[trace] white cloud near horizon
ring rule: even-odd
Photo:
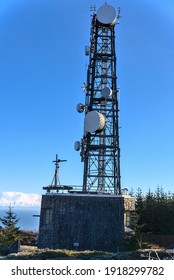
[[[0,206],[8,206],[11,204],[12,206],[19,207],[40,207],[41,203],[41,195],[35,194],[26,193],[18,192],[3,192],[1,193],[0,194]]]

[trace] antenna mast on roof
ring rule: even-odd
[[[62,160],[58,159],[58,154],[56,154],[56,160],[55,160],[51,162],[55,163],[55,167],[56,165],[55,170],[55,174],[52,181],[51,186],[57,187],[60,186],[60,182],[58,174],[59,174],[59,163],[61,162],[65,162],[68,160]]]
[[[50,191],[54,191],[54,190],[58,192],[60,190],[69,190],[73,188],[69,186],[64,186],[60,185],[59,174],[59,163],[61,162],[65,162],[68,160],[61,160],[58,158],[58,154],[56,154],[56,160],[55,160],[51,162],[55,163],[55,171],[53,179],[51,185],[47,186],[48,187],[43,187],[44,190],[47,190],[48,194]]]

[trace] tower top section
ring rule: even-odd
[[[115,8],[110,5],[106,4],[102,6],[97,10],[97,18],[100,23],[105,24],[111,25],[115,25],[117,17],[117,14]]]

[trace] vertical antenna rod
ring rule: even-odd
[[[51,185],[55,187],[61,186],[60,185],[60,183],[58,175],[59,173],[59,163],[61,162],[65,162],[68,160],[62,160],[58,159],[58,154],[56,154],[56,160],[51,162],[55,163],[55,176],[54,174],[53,180]]]

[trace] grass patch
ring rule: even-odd
[[[39,260],[58,259],[65,259],[69,260],[78,259],[82,260],[99,259],[103,259],[103,257],[109,255],[110,253],[98,251],[87,251],[89,250],[84,251],[64,250],[59,249],[53,250],[47,248],[45,249],[38,249],[37,247],[33,246],[21,246],[21,252],[17,253],[10,254],[5,257],[3,257],[3,259],[10,260],[30,260],[28,259]]]

